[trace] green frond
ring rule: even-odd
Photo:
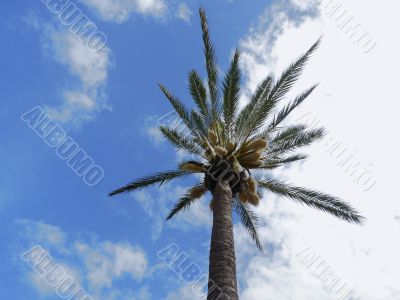
[[[249,103],[242,109],[238,116],[236,120],[235,127],[235,132],[236,140],[239,141],[245,136],[247,136],[247,133],[252,131],[254,127],[255,120],[251,118],[255,113],[256,108],[260,101],[265,98],[270,93],[273,82],[272,76],[268,76],[257,88]]]
[[[364,218],[348,204],[335,197],[320,192],[314,191],[304,188],[293,186],[283,182],[273,179],[263,180],[258,182],[260,188],[265,188],[278,195],[286,197],[298,202],[331,214],[340,219],[350,222],[361,224],[364,222]]]
[[[281,110],[276,114],[268,129],[269,131],[273,131],[289,114],[307,98],[314,90],[318,85],[315,85],[310,88],[295,98],[292,102],[287,105]]]
[[[173,217],[178,213],[187,209],[197,200],[201,197],[197,197],[199,196],[194,197],[192,191],[195,189],[202,188],[204,187],[204,183],[203,182],[199,183],[190,189],[174,206],[168,215],[166,219],[166,220],[170,220]]]
[[[286,157],[272,158],[267,158],[263,160],[263,165],[262,165],[257,169],[272,169],[280,167],[287,164],[306,159],[307,157],[306,155],[298,154]]]
[[[189,111],[188,111],[181,101],[171,94],[171,93],[165,86],[160,83],[159,86],[161,90],[169,101],[175,110],[176,112],[184,123],[189,129],[192,129],[192,124]]]
[[[197,132],[200,132],[201,136],[205,137],[207,136],[208,128],[207,123],[206,125],[205,121],[199,113],[194,110],[192,110],[191,114],[193,127],[194,127]]]
[[[208,23],[206,15],[204,9],[200,8],[199,12],[201,21],[201,25],[203,34],[204,52],[206,62],[206,66],[208,78],[208,85],[211,103],[212,116],[213,120],[217,120],[219,118],[220,110],[219,96],[218,81],[218,68],[215,57],[215,52],[214,47],[211,41],[209,32],[208,27]]]
[[[113,196],[120,193],[129,192],[142,189],[146,187],[151,186],[158,183],[160,186],[174,179],[192,174],[192,172],[181,170],[175,170],[171,171],[167,171],[161,172],[148,176],[138,179],[124,186],[109,193],[109,196]]]
[[[166,218],[166,220],[170,220],[173,217],[178,213],[190,207],[197,199],[194,199],[186,196],[179,199],[179,200],[172,209]]]
[[[239,103],[240,89],[240,78],[241,78],[239,66],[239,61],[240,55],[239,50],[236,50],[232,60],[230,68],[225,77],[223,84],[223,106],[225,127],[226,131],[226,135],[230,138],[234,121],[237,111]]]
[[[204,121],[202,122],[208,122],[210,117],[209,112],[209,106],[207,100],[207,91],[200,77],[196,71],[192,70],[189,74],[189,85],[190,93],[199,110],[200,114]]]
[[[310,57],[315,51],[318,47],[320,43],[320,39],[318,39],[310,49],[306,53],[293,63],[285,70],[267,95],[264,95],[261,99],[257,104],[253,114],[249,118],[247,127],[245,131],[245,139],[246,139],[254,134],[261,128],[264,126],[267,119],[278,103],[283,97],[290,89],[297,80],[301,74],[303,68]]]
[[[235,198],[234,204],[234,208],[236,212],[240,218],[241,222],[246,229],[253,240],[256,244],[259,250],[263,252],[263,250],[257,230],[258,217],[255,214],[251,209],[249,205],[243,203],[242,204],[240,200],[236,199]]]
[[[183,136],[183,135],[174,129],[169,128],[162,126],[160,126],[160,130],[165,138],[178,149],[182,149],[187,151],[192,154],[194,154],[201,155],[203,151],[201,147],[195,143],[195,141],[188,137]]]
[[[307,127],[305,124],[300,124],[296,125],[292,125],[288,127],[284,128],[279,131],[272,137],[271,136],[270,144],[273,145],[277,145],[282,142],[292,139],[296,136],[306,131]]]
[[[317,141],[321,139],[325,136],[325,131],[322,127],[318,129],[313,129],[306,131],[302,131],[293,134],[289,137],[279,141],[273,140],[270,144],[270,149],[268,150],[268,154],[279,154],[283,154],[287,152],[293,151],[301,147],[308,146]]]
[[[319,38],[310,48],[306,53],[299,58],[293,63],[285,70],[277,81],[273,88],[269,97],[268,101],[276,104],[290,89],[293,85],[298,79],[302,72],[303,68],[312,54],[316,51],[320,44],[322,38]]]

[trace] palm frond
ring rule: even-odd
[[[295,201],[329,213],[340,219],[350,222],[361,224],[364,222],[364,218],[348,204],[335,197],[319,192],[300,187],[293,186],[283,182],[273,179],[258,181],[260,188],[265,188],[276,194],[289,198]]]
[[[279,102],[283,97],[290,89],[300,76],[304,66],[307,61],[317,48],[320,43],[320,39],[318,39],[305,54],[298,59],[287,68],[282,74],[276,82],[269,93],[263,96],[261,100],[257,104],[256,108],[250,116],[246,126],[245,135],[245,140],[256,133],[259,129],[263,127],[266,121],[270,114]]]
[[[166,218],[166,220],[170,220],[173,217],[178,213],[190,207],[197,199],[194,199],[186,196],[179,199],[179,200],[172,209]]]
[[[159,82],[159,86],[161,90],[169,101],[175,110],[178,115],[184,123],[189,129],[192,129],[192,124],[189,111],[188,110],[179,99],[174,96],[165,86],[160,83]]]
[[[310,57],[315,51],[318,47],[321,39],[318,39],[307,52],[293,63],[285,70],[272,88],[269,94],[261,99],[261,101],[257,104],[257,108],[254,113],[250,116],[247,128],[245,132],[246,133],[245,138],[246,139],[256,133],[256,131],[263,127],[266,121],[270,114],[279,102],[283,97],[290,89],[297,80],[301,74],[303,68]]]
[[[246,136],[248,131],[249,133],[253,127],[253,120],[251,117],[255,112],[257,106],[261,99],[263,99],[268,95],[271,90],[272,84],[273,84],[273,80],[272,76],[267,76],[257,88],[249,103],[242,109],[238,116],[236,120],[235,129],[235,134],[237,138],[237,141],[241,140],[241,137]]]
[[[273,130],[268,127],[264,129],[259,131],[259,133],[255,135],[255,139],[261,138],[266,139],[270,141],[270,144],[276,144],[277,142],[282,140],[286,138],[290,138],[292,135],[303,131],[307,129],[307,126],[304,124],[298,124],[296,125],[289,125],[291,126],[280,128],[282,127],[275,127]],[[275,132],[276,132],[274,136],[271,135]]]
[[[204,9],[200,8],[199,12],[201,21],[201,25],[203,34],[202,36],[204,45],[204,53],[206,62],[206,66],[208,78],[208,85],[210,97],[212,114],[214,120],[217,120],[220,112],[219,94],[218,83],[218,68],[215,57],[215,52],[214,47],[211,41],[209,32],[208,27],[208,23],[206,15]]]
[[[285,70],[277,81],[272,90],[268,100],[273,103],[277,103],[290,89],[293,85],[298,79],[302,72],[303,68],[308,60],[311,56],[317,49],[321,41],[320,37],[309,49],[308,51],[294,62]]]
[[[229,137],[231,137],[232,128],[236,114],[239,102],[240,84],[240,78],[241,78],[239,66],[239,61],[240,53],[237,49],[232,60],[230,68],[225,77],[223,84],[223,93],[224,99],[223,106],[226,135]]]
[[[236,212],[240,218],[241,222],[248,232],[252,239],[253,239],[257,246],[260,251],[263,251],[262,245],[257,230],[258,217],[255,214],[247,204],[241,203],[241,201],[237,199],[235,199],[234,204],[234,208]]]
[[[205,121],[202,117],[197,111],[193,110],[192,110],[191,114],[193,125],[193,126],[196,130],[197,131],[201,133],[201,136],[206,137],[207,135],[208,126],[207,125]]]
[[[289,114],[307,98],[314,90],[318,85],[315,85],[310,88],[295,98],[292,102],[287,105],[281,110],[276,114],[268,129],[271,131],[275,129]]]
[[[276,145],[284,141],[292,139],[297,135],[306,131],[307,127],[305,124],[298,124],[296,125],[292,125],[282,129],[276,133],[272,138],[271,136],[270,144],[272,145]]]
[[[174,206],[166,218],[166,220],[170,220],[173,217],[178,213],[187,209],[197,200],[200,198],[199,195],[195,196],[194,197],[192,191],[196,189],[203,188],[204,188],[204,183],[202,182],[200,183],[190,189]]]
[[[124,186],[109,193],[109,196],[113,196],[120,193],[129,192],[142,189],[146,187],[151,186],[158,183],[160,185],[164,184],[174,179],[192,174],[193,173],[188,171],[182,170],[173,170],[171,171],[166,171],[153,174],[136,180]]]
[[[286,157],[281,157],[267,158],[263,160],[263,164],[257,169],[272,169],[280,167],[284,165],[292,163],[298,161],[303,160],[307,158],[307,156],[302,154],[295,154],[297,155],[293,155]]]
[[[182,149],[187,151],[192,154],[202,155],[202,150],[196,142],[188,137],[183,135],[179,132],[174,129],[168,128],[164,126],[160,126],[160,130],[165,138],[178,149]]]
[[[308,146],[317,141],[321,139],[325,136],[325,131],[322,127],[318,129],[313,129],[306,131],[301,131],[293,134],[288,138],[279,141],[273,140],[270,145],[272,147],[268,150],[268,154],[283,154],[297,149],[301,147]]]
[[[196,71],[192,70],[189,74],[189,85],[190,93],[199,110],[201,116],[205,122],[209,122],[209,106],[207,102],[207,91],[200,77]]]

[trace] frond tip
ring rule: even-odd
[[[277,127],[282,121],[308,97],[315,89],[318,85],[315,85],[310,88],[295,98],[292,102],[287,105],[276,114],[272,122],[269,127],[269,131],[271,131]]]
[[[207,192],[207,188],[205,187],[203,181],[190,189],[175,205],[170,212],[165,220],[169,220],[178,213],[190,207],[196,200],[200,198]]]
[[[234,204],[234,208],[236,212],[240,218],[242,224],[248,232],[249,234],[256,244],[258,249],[261,251],[263,251],[262,245],[257,231],[258,219],[254,212],[253,212],[247,204],[243,203],[242,204],[240,200],[235,199]]]
[[[151,186],[158,183],[161,185],[170,181],[174,179],[192,174],[191,172],[183,170],[175,170],[173,171],[167,171],[161,172],[148,176],[138,179],[124,186],[109,193],[109,196],[113,196],[120,193],[129,192],[142,189],[146,187]]]
[[[219,115],[220,105],[219,101],[218,78],[218,67],[216,62],[214,46],[213,45],[210,38],[208,23],[206,15],[204,9],[200,8],[199,11],[200,16],[203,35],[204,53],[206,62],[206,67],[208,78],[208,85],[211,104],[211,110],[212,118],[216,120]]]
[[[201,79],[199,74],[195,71],[191,71],[189,74],[189,86],[191,95],[198,108],[203,119],[203,120],[208,121],[209,115],[209,106],[207,100],[207,91]]]
[[[335,197],[319,192],[300,187],[293,186],[283,182],[273,179],[259,181],[259,186],[269,190],[274,193],[291,199],[298,202],[329,213],[340,219],[353,223],[360,224],[364,223],[365,218],[362,216],[348,204]]]
[[[226,136],[231,136],[233,126],[239,103],[240,89],[240,76],[239,61],[240,53],[237,49],[232,60],[230,68],[225,77],[223,84],[223,107]]]
[[[164,126],[160,126],[159,128],[164,137],[173,145],[175,146],[177,150],[183,149],[187,151],[192,154],[202,155],[202,151],[200,147],[192,140],[176,130],[172,128],[168,128]]]

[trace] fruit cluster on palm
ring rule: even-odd
[[[306,159],[306,155],[294,153],[299,149],[320,140],[324,135],[324,130],[320,128],[308,129],[305,124],[284,125],[285,118],[312,93],[316,86],[310,87],[286,105],[279,109],[276,108],[300,76],[304,65],[319,45],[320,39],[303,55],[296,60],[275,80],[272,76],[268,76],[260,83],[251,99],[243,108],[239,110],[241,72],[239,68],[240,52],[236,50],[231,61],[229,69],[220,84],[218,77],[219,70],[216,62],[214,49],[210,39],[205,12],[200,8],[200,15],[203,37],[207,76],[207,83],[203,82],[200,75],[194,70],[189,73],[189,87],[191,96],[196,105],[196,109],[189,109],[165,87],[160,84],[160,88],[173,107],[187,130],[183,131],[174,127],[160,126],[161,134],[179,150],[184,150],[193,155],[195,159],[182,162],[176,170],[166,171],[142,178],[114,191],[110,195],[137,190],[157,184],[161,185],[175,179],[198,173],[204,174],[203,179],[187,191],[176,204],[167,217],[167,220],[189,207],[208,192],[213,195],[210,205],[213,212],[213,229],[210,253],[210,277],[209,289],[215,284],[224,293],[225,297],[219,298],[218,293],[209,291],[208,299],[233,299],[237,299],[236,274],[234,253],[232,223],[232,209],[238,214],[241,221],[258,247],[263,248],[257,232],[257,219],[251,207],[259,204],[262,190],[267,190],[273,193],[326,212],[346,221],[362,224],[363,217],[350,206],[335,197],[309,189],[295,186],[271,177],[271,173],[264,177],[262,171],[272,170],[294,162]]]

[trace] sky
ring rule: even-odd
[[[137,178],[157,171],[175,168],[186,153],[174,151],[157,130],[158,125],[168,119],[172,110],[156,84],[163,83],[190,107],[191,103],[187,85],[187,73],[194,68],[205,78],[204,62],[198,12],[200,5],[206,10],[222,76],[236,47],[241,49],[242,90],[241,105],[245,104],[260,81],[270,73],[278,75],[319,37],[324,40],[287,99],[318,82],[318,88],[288,121],[326,127],[327,138],[307,151],[312,156],[306,162],[275,171],[274,175],[294,183],[337,195],[357,208],[368,219],[363,227],[345,223],[327,215],[265,192],[257,211],[261,219],[259,230],[265,250],[261,254],[239,223],[234,225],[240,299],[247,300],[335,299],[400,300],[400,240],[400,209],[397,191],[398,147],[398,77],[400,44],[397,37],[399,3],[387,0],[375,2],[325,0],[219,1],[118,0],[42,1],[14,0],[0,3],[0,100],[0,228],[0,299],[99,299],[103,300],[202,299],[202,295],[187,270],[196,270],[197,277],[207,276],[209,243],[212,218],[207,197],[173,220],[164,222],[168,211],[193,180],[178,181],[161,187],[109,198],[108,192]],[[63,148],[57,146],[62,136],[88,162],[91,173],[85,173],[77,161],[68,162]],[[85,20],[95,25],[96,38],[88,42],[73,18]],[[56,281],[61,277],[71,280],[79,293],[69,296]],[[38,256],[48,258],[47,273],[46,265],[34,263]],[[182,257],[182,264],[170,262],[173,255]],[[50,267],[61,273],[52,281]],[[58,135],[47,136],[56,127]]]

